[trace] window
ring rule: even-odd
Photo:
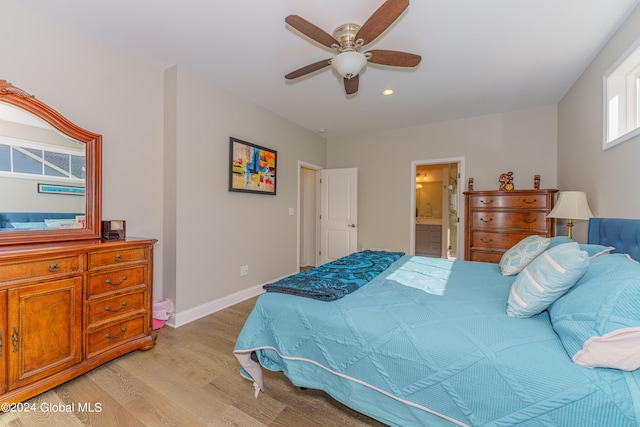
[[[640,38],[617,60],[604,76],[604,86],[605,100],[604,109],[605,113],[604,122],[604,136],[603,149],[607,149],[632,138],[640,134]]]
[[[85,180],[85,156],[83,150],[71,150],[61,147],[55,151],[51,151],[51,145],[38,146],[41,144],[18,140],[0,136],[0,174],[4,173],[37,176],[46,176],[72,180]]]

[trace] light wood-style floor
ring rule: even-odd
[[[150,351],[135,351],[26,402],[37,412],[5,413],[0,415],[0,426],[95,426],[99,427],[176,426],[383,426],[376,421],[356,412],[334,400],[323,392],[314,390],[301,390],[291,384],[283,374],[264,370],[266,391],[254,400],[252,383],[239,375],[239,365],[232,352],[237,337],[248,314],[255,304],[255,298],[231,307],[176,329],[166,327],[160,330],[156,346]]]

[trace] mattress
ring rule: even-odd
[[[508,293],[514,278],[502,276],[496,264],[404,256],[363,287],[337,300],[328,302],[269,292],[260,296],[239,337],[234,352],[240,361],[244,375],[253,380],[257,390],[268,392],[268,384],[262,384],[261,368],[284,372],[296,386],[321,389],[345,404],[390,425],[557,426],[637,426],[640,410],[640,372],[625,372],[613,369],[588,369],[572,363],[550,323],[548,312],[524,319],[509,317],[505,312]],[[250,357],[255,352],[260,365]]]

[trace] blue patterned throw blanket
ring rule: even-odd
[[[332,262],[320,266],[282,279],[273,283],[262,286],[268,292],[277,292],[326,301],[336,300],[356,290],[371,280],[385,270],[394,262],[404,255],[404,252],[394,252],[365,250],[360,252],[356,252]]]

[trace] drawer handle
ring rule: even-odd
[[[493,218],[488,219],[490,220],[483,219],[485,218],[480,218],[480,221],[487,223],[485,222],[492,222],[493,220]]]
[[[123,260],[123,258],[121,254],[119,252],[117,255],[116,253],[115,260],[118,262]]]
[[[492,198],[491,200],[490,200],[486,202],[484,200],[480,200],[480,203],[485,204],[485,205],[490,204],[494,202]]]
[[[526,199],[522,199],[522,202],[526,204],[533,204],[537,202],[537,199],[533,199],[533,201],[527,201]]]
[[[127,329],[126,327],[123,327],[120,334],[113,336],[112,337],[110,333],[106,333],[105,338],[110,339],[117,339],[123,336]]]
[[[55,262],[50,264],[49,269],[50,272],[57,272],[61,270],[60,266],[56,263]]]
[[[117,309],[113,309],[109,306],[105,307],[105,311],[110,312],[118,312],[122,310],[127,306],[127,302],[125,300],[123,303],[122,301],[121,307]]]
[[[536,222],[536,219],[535,218],[531,220],[525,219],[523,219],[523,222],[529,224],[531,224]]]
[[[121,281],[117,282],[114,282],[109,279],[106,280],[106,284],[108,284],[114,286],[118,286],[124,283],[128,278],[126,275],[122,277]]]
[[[490,239],[486,240],[483,238],[479,239],[484,243],[489,243],[493,242],[493,239]]]
[[[2,330],[0,330],[0,359],[2,356],[3,338],[2,337]]]
[[[13,326],[12,341],[13,351],[14,353],[18,351],[18,342],[19,338],[18,337],[17,326]]]

